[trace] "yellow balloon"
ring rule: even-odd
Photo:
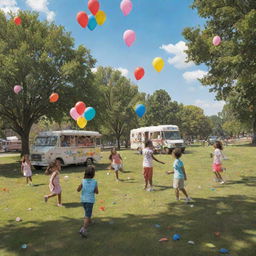
[[[160,72],[163,68],[165,64],[163,59],[159,57],[157,57],[153,60],[152,64],[153,66],[156,70],[156,71]]]
[[[82,129],[86,127],[87,123],[87,121],[83,116],[79,116],[81,117],[78,117],[77,121],[77,125],[80,126],[78,127]]]
[[[95,17],[98,24],[99,25],[103,25],[105,23],[106,19],[106,15],[104,11],[100,10],[99,10],[96,15]]]

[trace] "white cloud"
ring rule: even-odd
[[[114,68],[114,70],[117,70],[121,72],[122,76],[127,77],[128,77],[129,72],[128,69],[127,69],[120,67],[118,68]]]
[[[97,68],[95,67],[91,69],[92,74],[93,73],[96,73],[97,72]]]
[[[187,72],[183,73],[183,78],[188,82],[192,82],[196,80],[201,79],[208,74],[206,73],[208,72],[198,69],[200,70],[190,71],[192,72]]]
[[[184,41],[179,41],[179,42],[174,45],[174,44],[163,45],[159,48],[170,54],[174,55],[176,56],[168,58],[168,62],[172,65],[178,69],[182,69],[190,67],[195,65],[193,61],[192,63],[191,61],[187,63],[186,61],[187,57],[187,55],[185,52],[188,48],[185,43]]]
[[[49,4],[48,0],[26,0],[27,5],[33,10],[38,12],[42,12],[46,14],[47,18],[48,21],[51,22],[53,21],[55,17],[55,13],[54,12],[49,10],[48,5]]]
[[[10,12],[14,12],[14,13],[18,12],[19,8],[17,5],[17,4],[16,0],[0,0],[0,9],[6,14]]]
[[[222,111],[223,107],[225,104],[225,102],[223,101],[211,101],[201,100],[199,99],[195,101],[194,105],[195,105],[203,109],[204,110],[206,115],[214,115]]]
[[[188,91],[191,92],[195,92],[197,89],[194,87],[188,87]]]

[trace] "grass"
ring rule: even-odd
[[[210,147],[191,147],[182,158],[186,167],[188,178],[186,185],[187,190],[194,200],[193,207],[184,203],[175,201],[174,192],[171,187],[172,176],[167,176],[164,172],[170,169],[173,161],[172,156],[160,155],[156,157],[166,162],[165,166],[156,163],[154,167],[154,181],[156,192],[143,192],[143,178],[141,174],[142,157],[131,151],[121,151],[124,161],[126,173],[121,174],[122,182],[116,183],[114,179],[114,173],[107,175],[106,167],[108,163],[107,152],[103,153],[104,158],[101,163],[97,165],[96,179],[98,180],[100,193],[94,208],[94,217],[96,224],[90,227],[88,239],[83,239],[77,234],[82,222],[83,210],[79,203],[80,197],[76,190],[83,175],[84,167],[72,167],[64,168],[61,175],[61,183],[63,190],[63,202],[65,207],[61,208],[56,207],[56,198],[50,199],[46,205],[43,201],[43,195],[48,193],[48,177],[38,170],[34,172],[33,181],[36,187],[27,187],[24,180],[19,171],[18,159],[9,157],[0,158],[0,235],[0,256],[23,255],[64,255],[114,256],[131,255],[146,256],[150,255],[208,256],[219,255],[218,250],[223,247],[230,250],[232,256],[254,256],[256,245],[255,210],[256,201],[255,194],[256,179],[255,170],[255,148],[243,146],[231,146],[226,148],[224,152],[229,158],[223,163],[228,170],[223,174],[228,183],[224,185],[215,184],[211,170]],[[174,233],[179,233],[182,237],[180,241],[174,242],[171,238]],[[169,242],[161,243],[157,241],[163,237],[169,238]],[[207,243],[215,244],[216,248],[208,248]],[[215,237],[213,232],[220,232],[222,237]],[[20,248],[23,243],[29,244],[27,249]],[[17,216],[22,218],[22,222],[15,222]],[[99,206],[105,206],[105,211],[100,211]],[[188,244],[188,240],[193,240],[195,245]],[[69,176],[68,180],[63,179],[65,175]],[[9,192],[1,189],[8,188]],[[159,224],[158,229],[154,224]]]

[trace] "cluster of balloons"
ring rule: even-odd
[[[70,112],[70,116],[76,121],[78,126],[82,129],[86,127],[88,121],[90,121],[95,117],[96,113],[95,109],[92,107],[86,107],[85,103],[81,101],[78,101],[73,108],[71,108]]]
[[[49,100],[52,104],[53,103],[57,102],[59,98],[59,94],[57,93],[52,93],[49,98]]]
[[[135,111],[138,116],[138,117],[142,118],[146,112],[146,108],[143,104],[139,104],[135,107]]]
[[[106,15],[104,11],[100,10],[100,3],[97,1],[99,0],[89,0],[88,3],[88,8],[92,14],[91,15],[87,15],[87,13],[82,11],[77,14],[77,21],[80,25],[80,26],[84,28],[88,27],[92,32],[97,26],[97,25],[101,25],[100,26],[104,24],[106,20]]]
[[[216,36],[214,37],[212,42],[214,46],[216,46],[220,45],[222,41],[220,36]]]

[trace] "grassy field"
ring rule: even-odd
[[[161,155],[156,156],[166,162],[165,166],[156,163],[154,167],[154,176],[155,192],[143,192],[143,178],[141,174],[142,156],[138,155],[131,151],[120,151],[123,158],[126,172],[121,174],[122,182],[116,183],[113,171],[107,176],[107,153],[103,153],[104,158],[101,163],[97,165],[96,179],[98,180],[100,193],[97,198],[94,210],[94,218],[96,223],[89,228],[89,239],[82,239],[77,232],[82,224],[83,210],[79,203],[80,195],[75,191],[83,175],[84,167],[72,167],[64,168],[61,175],[61,183],[63,190],[63,208],[56,207],[56,198],[50,199],[46,205],[43,200],[43,195],[48,193],[48,177],[38,171],[34,172],[33,181],[36,186],[32,187],[25,186],[25,181],[19,170],[18,158],[0,158],[0,256],[23,255],[57,255],[120,256],[124,255],[153,256],[161,255],[198,256],[217,256],[219,248],[228,248],[231,256],[256,256],[256,228],[255,224],[256,208],[255,188],[256,184],[255,161],[255,147],[242,146],[227,147],[224,152],[228,159],[223,162],[227,170],[223,176],[228,182],[224,185],[215,184],[211,170],[210,147],[190,147],[182,157],[187,171],[188,179],[186,187],[190,195],[194,200],[193,207],[186,205],[184,201],[176,202],[171,184],[172,176],[166,176],[165,171],[170,170],[173,160],[171,156]],[[181,235],[181,240],[176,242],[172,241],[172,236],[175,232]],[[168,242],[160,243],[159,239],[165,237],[170,238]],[[28,244],[28,249],[21,249],[21,244]],[[17,216],[22,217],[22,222],[15,222]],[[105,206],[105,211],[99,211],[100,206]],[[220,237],[215,237],[214,232],[220,232]],[[189,240],[195,241],[194,245],[187,244]],[[215,246],[211,249],[209,243]],[[63,178],[67,175],[68,179]]]

